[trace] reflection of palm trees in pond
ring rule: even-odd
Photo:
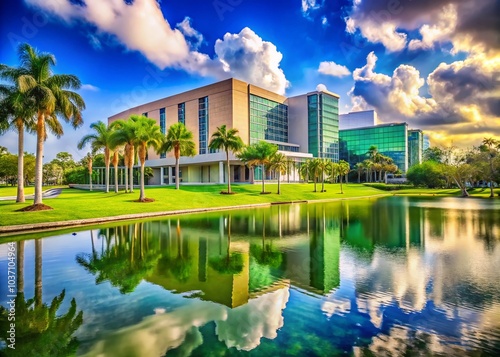
[[[176,228],[176,233],[177,253],[175,258],[171,257],[168,252],[163,256],[159,263],[160,270],[167,269],[174,275],[179,282],[186,282],[189,278],[193,264],[191,256],[189,250],[188,240],[184,240],[181,230],[180,224],[180,220],[178,218]]]
[[[241,253],[237,252],[230,253],[231,237],[231,228],[232,216],[230,213],[228,216],[228,239],[226,255],[225,257],[221,255],[222,256],[211,258],[209,261],[209,265],[215,270],[220,273],[227,274],[239,274],[243,269],[243,257]]]
[[[266,226],[265,213],[263,213],[262,246],[254,244],[250,245],[250,255],[256,259],[257,263],[275,268],[279,268],[281,266],[283,259],[283,254],[278,250],[273,249],[272,237],[266,245],[266,237],[265,232]],[[278,223],[281,223],[280,219]],[[281,214],[281,212],[278,213]]]
[[[43,304],[42,293],[42,240],[35,240],[35,297],[25,301],[24,292],[24,241],[17,242],[17,295],[15,299],[15,323],[16,337],[15,349],[6,348],[4,351],[0,350],[0,354],[5,353],[6,356],[66,356],[75,354],[79,344],[78,340],[71,335],[83,324],[83,311],[77,312],[77,306],[74,297],[70,303],[70,308],[66,314],[55,316],[65,297],[65,290],[53,299],[50,305]],[[0,321],[1,339],[10,328],[11,321],[8,321],[8,310],[0,305]]]
[[[144,223],[138,223],[123,227],[120,231],[119,237],[117,228],[102,230],[98,233],[106,242],[106,249],[103,248],[100,254],[96,253],[93,235],[91,232],[92,254],[82,253],[77,255],[76,260],[79,264],[92,274],[96,275],[96,285],[108,280],[112,285],[119,288],[122,294],[129,293],[133,291],[146,275],[150,274],[156,266],[161,254],[157,249],[150,248],[144,233]]]

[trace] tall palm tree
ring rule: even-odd
[[[133,169],[135,158],[135,145],[136,121],[136,116],[132,116],[127,120],[119,120],[112,122],[110,126],[113,131],[113,135],[111,137],[111,147],[116,147],[122,145],[124,146],[124,151],[125,177],[125,193],[128,189],[128,182],[130,178],[130,188],[128,192],[133,193]]]
[[[309,177],[310,167],[312,160],[309,159],[304,162],[301,163],[299,169],[299,174],[302,178],[305,184],[309,182]]]
[[[373,164],[370,160],[366,159],[368,160],[364,160],[362,163],[365,169],[365,181],[367,182],[371,182],[371,168]]]
[[[355,169],[358,175],[358,183],[360,183],[361,178],[361,174],[365,171],[365,167],[364,167],[363,163],[359,162],[355,164]]]
[[[265,192],[265,176],[266,172],[265,168],[270,162],[271,157],[277,152],[279,146],[263,141],[246,146],[237,156],[241,161],[250,166],[261,165],[262,169],[262,194],[266,193]]]
[[[490,187],[490,198],[494,198],[493,181],[494,173],[493,160],[497,153],[495,149],[499,147],[500,143],[500,142],[491,137],[489,138],[484,138],[482,142],[483,146],[486,150],[488,155],[488,159],[490,171],[489,175]]]
[[[120,150],[121,152],[121,147],[118,146],[113,148],[113,152],[112,163],[114,167],[114,173],[115,171],[114,178],[114,185],[115,187],[114,192],[117,193],[119,192],[119,184],[118,179],[119,173],[118,169]]]
[[[93,165],[93,153],[87,153],[86,157],[84,158],[86,162],[89,176],[89,190],[92,191],[93,189],[92,183]]]
[[[332,162],[329,167],[330,181],[332,183],[336,183],[339,175],[339,163],[335,162]]]
[[[81,82],[76,76],[64,74],[52,74],[52,68],[55,64],[55,58],[52,54],[39,52],[28,44],[22,44],[18,47],[20,66],[16,68],[4,66],[2,70],[2,77],[11,81],[16,82],[19,87],[19,91],[32,100],[37,117],[36,124],[37,141],[36,154],[35,183],[35,192],[34,205],[42,205],[43,156],[44,142],[47,137],[47,128],[59,136],[63,134],[62,127],[57,118],[61,118],[76,128],[83,124],[81,112],[85,107],[85,103],[80,95],[71,90],[80,88]]]
[[[338,170],[340,177],[340,184],[341,194],[343,194],[342,180],[342,176],[346,175],[348,174],[350,170],[350,166],[349,163],[343,160],[340,160],[338,164],[339,168]]]
[[[104,148],[105,174],[105,192],[108,193],[109,191],[109,182],[110,160],[110,151],[113,129],[109,127],[101,121],[99,121],[91,124],[89,128],[94,129],[95,133],[86,135],[82,138],[78,144],[78,149],[80,150],[85,147],[89,142],[91,146],[93,151],[96,152]]]
[[[157,125],[155,120],[142,116],[131,116],[136,118],[135,143],[138,148],[138,154],[140,162],[140,194],[139,201],[146,202],[145,189],[145,177],[144,172],[147,153],[148,148],[151,147],[158,150],[162,144],[164,136],[159,125]]]
[[[184,123],[175,123],[169,127],[166,137],[158,152],[167,152],[174,151],[174,155],[176,162],[175,167],[176,165],[176,190],[179,190],[180,179],[179,175],[180,171],[179,162],[181,156],[194,156],[196,152],[195,149],[195,143],[193,140],[193,133],[185,127]]]
[[[314,186],[314,191],[312,192],[317,192],[317,182],[321,172],[321,160],[323,160],[319,158],[316,158],[312,159],[309,165],[309,175],[313,178]]]
[[[4,123],[0,128],[0,135],[5,131],[9,129],[14,129],[18,134],[18,164],[17,187],[17,193],[16,202],[25,202],[24,187],[24,133],[25,129],[31,132],[35,132],[35,116],[36,112],[33,106],[33,101],[24,94],[20,92],[18,87],[14,85],[0,84],[0,122]],[[0,64],[0,79],[2,76],[2,71],[5,66]]]
[[[212,134],[209,146],[210,149],[224,149],[226,155],[227,177],[228,190],[227,193],[230,194],[231,192],[230,180],[231,182],[230,174],[229,151],[236,153],[240,151],[243,148],[244,144],[242,140],[238,134],[238,129],[234,128],[226,130],[226,125],[222,125],[221,127],[217,127],[217,130]]]
[[[325,158],[319,158],[316,164],[318,167],[319,172],[321,177],[322,182],[321,180],[322,185],[321,192],[326,192],[326,190],[324,188],[325,174],[328,170],[329,168],[332,163],[331,161]]]
[[[271,157],[269,167],[276,172],[277,172],[278,176],[278,183],[277,194],[281,194],[280,188],[281,174],[285,174],[287,172],[288,162],[287,157],[282,153],[277,152]]]

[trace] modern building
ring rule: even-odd
[[[392,158],[394,162],[402,172],[406,172],[408,168],[408,127],[407,123],[394,123],[392,124],[386,124],[353,129],[340,130],[339,134],[340,138],[340,159],[347,161],[352,168],[356,163],[361,162],[368,158],[367,152],[371,146],[376,146],[380,153]]]
[[[429,135],[424,134],[423,137],[423,151],[427,150],[430,146],[430,139]]]
[[[317,91],[289,98],[288,97],[287,103],[289,107],[289,122],[290,140],[299,144],[302,151],[312,154],[315,157],[324,158],[328,158],[334,161],[339,161],[339,119],[338,108],[339,96],[333,93],[326,91]]]
[[[339,114],[339,129],[342,130],[358,128],[374,126],[378,123],[377,113],[373,110],[362,111],[350,112],[346,114]]]
[[[424,149],[423,150],[424,142],[424,135],[420,129],[412,129],[408,131],[408,168],[421,163]]]
[[[163,133],[167,132],[169,126],[177,122],[182,122],[193,133],[197,155],[193,157],[182,157],[181,163],[180,181],[196,183],[227,183],[227,176],[225,164],[225,152],[213,152],[208,147],[211,135],[220,126],[225,125],[229,128],[237,128],[244,143],[250,144],[263,140],[276,144],[281,152],[296,162],[301,162],[308,158],[323,157],[338,161],[338,95],[327,91],[315,91],[299,96],[288,98],[245,82],[233,78],[161,99],[135,107],[109,117],[108,122],[129,117],[133,114],[143,114],[157,121]],[[174,171],[175,160],[172,153],[157,153],[150,149],[146,166],[153,168],[154,177],[149,180],[150,184],[171,184],[175,182]],[[230,159],[230,172],[231,182],[248,182],[262,177],[259,168],[255,172],[255,178],[245,165],[231,154]],[[298,181],[299,174],[292,174],[293,181]]]

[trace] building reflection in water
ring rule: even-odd
[[[500,336],[500,289],[496,275],[500,268],[498,241],[500,234],[500,215],[498,211],[478,208],[452,209],[447,200],[417,199],[396,197],[377,200],[342,201],[323,204],[276,205],[268,209],[256,209],[175,217],[159,221],[143,222],[108,228],[90,232],[90,253],[77,254],[76,263],[91,274],[96,284],[108,283],[123,296],[133,293],[142,282],[176,294],[187,303],[167,310],[159,303],[154,315],[99,336],[85,350],[86,355],[131,356],[162,355],[171,350],[187,355],[203,343],[207,326],[213,329],[219,342],[239,350],[252,351],[264,340],[276,340],[280,333],[292,339],[294,335],[285,326],[318,326],[326,341],[334,341],[340,330],[349,332],[339,337],[338,343],[354,350],[355,355],[414,353],[460,354],[462,341],[474,340],[479,344],[498,343],[494,336]],[[288,314],[293,294],[311,298]],[[325,334],[333,329],[334,335]]]

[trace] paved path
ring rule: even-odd
[[[55,189],[50,189],[43,192],[42,195],[43,198],[54,198],[58,196],[59,196],[62,191],[62,188],[53,188]],[[17,196],[7,196],[5,197],[0,197],[0,200],[16,200]],[[25,198],[26,200],[33,199],[34,199],[34,194],[30,195],[26,195]]]

